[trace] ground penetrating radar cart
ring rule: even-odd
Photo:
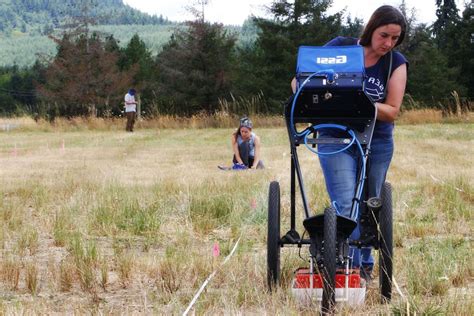
[[[298,247],[309,246],[309,254],[303,258],[309,266],[297,269],[292,284],[292,291],[299,300],[320,300],[322,313],[332,313],[336,302],[345,301],[351,304],[360,304],[364,302],[366,289],[360,277],[359,269],[352,269],[349,254],[349,246],[361,247],[372,247],[379,250],[379,284],[382,301],[391,300],[393,239],[392,232],[392,207],[391,186],[387,182],[383,185],[381,197],[368,197],[366,193],[368,184],[366,180],[372,136],[376,119],[376,108],[370,97],[364,91],[364,65],[363,48],[359,46],[318,47],[302,46],[298,52],[296,77],[297,91],[287,103],[285,107],[285,117],[291,149],[290,228],[282,237],[280,227],[280,185],[277,181],[270,182],[268,208],[267,267],[267,279],[270,290],[280,282],[280,252],[282,247],[294,245]],[[317,144],[337,144],[341,149],[325,155],[331,155],[355,146],[360,154],[361,164],[349,217],[338,214],[335,204],[325,208],[323,213],[315,215],[311,212],[304,185],[297,150],[302,146],[319,155]],[[301,236],[296,229],[296,180],[298,182],[304,213],[303,225],[305,230]],[[336,130],[341,137],[319,137],[322,130]],[[359,218],[360,238],[356,240],[349,239],[357,224]]]

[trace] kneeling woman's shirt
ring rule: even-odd
[[[254,157],[255,155],[255,133],[252,132],[249,141],[248,139],[249,147],[249,156]],[[241,136],[242,135],[238,135],[237,138],[237,142],[239,146],[241,145],[244,141]]]

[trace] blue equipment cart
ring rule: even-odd
[[[376,120],[377,110],[371,99],[364,91],[364,82],[365,78],[363,48],[358,46],[320,47],[300,46],[298,53],[296,73],[297,90],[285,106],[285,117],[291,149],[290,229],[281,237],[280,232],[280,187],[277,181],[270,182],[268,210],[267,267],[268,284],[271,290],[280,280],[280,249],[286,246],[309,247],[309,254],[305,259],[310,265],[308,269],[297,269],[292,286],[295,294],[320,300],[323,313],[331,313],[334,309],[336,301],[348,301],[356,304],[362,302],[365,295],[365,288],[358,280],[358,271],[350,268],[349,246],[364,247],[372,247],[379,250],[379,283],[382,301],[386,302],[391,299],[393,252],[391,187],[389,183],[384,183],[381,198],[365,196],[367,191],[366,172],[372,137]],[[342,148],[337,153],[356,145],[361,155],[361,166],[349,218],[338,214],[334,206],[326,207],[323,213],[314,215],[309,206],[298,156],[298,147],[303,146],[318,155],[317,144],[340,144]],[[303,226],[306,231],[301,235],[296,228],[296,181],[298,181],[304,214]],[[342,137],[330,138],[318,138],[318,132],[325,129],[339,130]],[[359,219],[361,236],[357,241],[348,238],[357,225]]]

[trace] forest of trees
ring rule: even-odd
[[[50,59],[39,58],[32,67],[11,66],[0,68],[0,115],[29,115],[51,119],[60,116],[94,115],[105,117],[119,115],[122,108],[122,100],[127,88],[133,86],[139,91],[143,111],[148,115],[164,114],[189,115],[201,112],[212,113],[221,109],[224,100],[231,103],[240,100],[259,100],[254,111],[268,113],[282,113],[282,104],[290,95],[289,83],[294,74],[296,54],[299,45],[321,45],[338,35],[359,37],[364,21],[344,17],[341,13],[331,15],[327,13],[331,0],[275,0],[269,8],[272,18],[251,18],[244,23],[240,31],[254,34],[254,39],[237,44],[237,35],[220,24],[206,22],[198,10],[194,21],[187,22],[184,27],[175,28],[170,39],[158,54],[153,54],[138,33],[122,48],[113,36],[92,31],[85,23],[69,29],[60,36],[50,36],[57,46],[56,55]],[[453,0],[434,0],[437,6],[437,19],[433,25],[418,24],[411,10],[402,2],[400,9],[404,12],[408,22],[407,37],[399,49],[410,62],[406,101],[404,107],[430,107],[447,109],[451,106],[453,90],[457,92],[469,111],[474,97],[474,35],[473,5],[459,9]],[[48,3],[54,0],[21,0],[22,3]],[[245,110],[232,108],[236,112]]]
[[[170,22],[162,16],[152,16],[134,9],[127,5],[123,4],[123,0],[19,0],[6,0],[0,2],[0,32],[8,34],[13,30],[17,30],[23,33],[34,33],[49,34],[55,29],[67,23],[72,18],[79,17],[85,15],[95,20],[97,24],[106,25],[155,24],[169,24]]]

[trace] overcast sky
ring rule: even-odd
[[[212,22],[220,22],[226,24],[240,25],[251,14],[258,16],[265,16],[265,11],[264,6],[267,6],[273,2],[272,0],[209,0],[209,3],[205,10],[205,19]],[[192,19],[192,17],[185,8],[198,2],[195,0],[124,0],[124,3],[145,12],[152,14],[162,15],[173,21],[182,21]],[[347,8],[346,14],[350,13],[353,18],[357,17],[361,18],[366,22],[374,10],[378,7],[384,4],[399,6],[402,0],[333,0],[333,4],[328,13],[335,13]],[[418,22],[431,23],[435,20],[436,0],[406,0],[407,8],[415,8]],[[459,10],[463,11],[465,2],[471,2],[468,0],[455,0]]]

